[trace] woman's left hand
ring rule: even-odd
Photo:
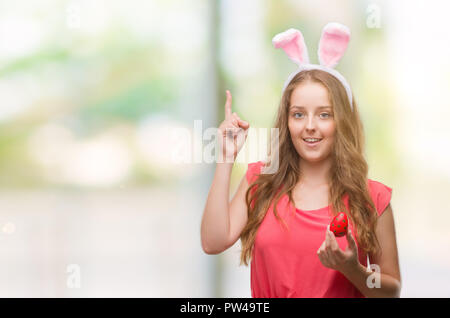
[[[356,269],[359,263],[358,258],[358,252],[356,243],[349,229],[346,235],[348,246],[346,250],[342,251],[338,244],[334,235],[329,229],[329,224],[326,231],[326,238],[318,250],[317,253],[320,260],[323,265],[328,268],[337,270],[342,273],[350,271]]]

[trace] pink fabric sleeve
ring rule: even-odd
[[[392,194],[392,188],[389,187],[379,182],[371,180],[369,184],[371,188],[372,196],[378,215],[379,216],[381,216],[386,209],[389,204],[391,200]]]

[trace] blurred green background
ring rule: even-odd
[[[169,0],[72,0],[0,1],[0,297],[250,297],[249,268],[239,267],[240,242],[222,254],[214,256],[203,254],[200,242],[200,220],[215,168],[214,163],[200,162],[177,163],[173,161],[174,131],[184,129],[191,134],[187,149],[206,142],[195,130],[193,121],[201,121],[201,131],[218,126],[222,120],[226,88],[233,94],[233,109],[254,128],[270,128],[277,110],[283,83],[296,66],[270,43],[274,35],[292,27],[302,30],[312,63],[318,63],[317,51],[321,30],[326,23],[334,21],[350,26],[352,36],[349,48],[337,68],[349,81],[359,106],[366,134],[366,156],[370,167],[369,176],[393,188],[392,205],[396,223],[404,297],[450,297],[449,223],[450,205],[446,200],[450,187],[449,113],[450,41],[445,22],[449,6],[446,1],[335,1],[251,0],[247,1]],[[230,193],[232,197],[247,167],[248,160],[234,164]]]

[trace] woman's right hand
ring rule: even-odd
[[[238,153],[244,144],[248,134],[249,123],[240,119],[236,112],[232,113],[231,106],[232,98],[231,94],[227,89],[226,93],[227,97],[225,105],[225,118],[218,128],[219,132],[218,138],[219,144],[219,148],[222,152],[222,162],[233,163],[236,158]]]

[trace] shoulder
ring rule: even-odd
[[[369,179],[368,180],[368,187],[370,192],[376,195],[391,193],[392,193],[392,188],[381,182],[375,180]]]
[[[384,211],[385,211],[391,200],[392,194],[392,188],[378,181],[368,179],[368,187],[370,195],[373,201],[377,211],[379,217]]]
[[[246,179],[247,177],[248,184],[250,184],[256,180],[258,176],[261,172],[262,167],[265,165],[265,162],[261,161],[256,161],[258,162],[249,163],[248,166],[246,174]]]

